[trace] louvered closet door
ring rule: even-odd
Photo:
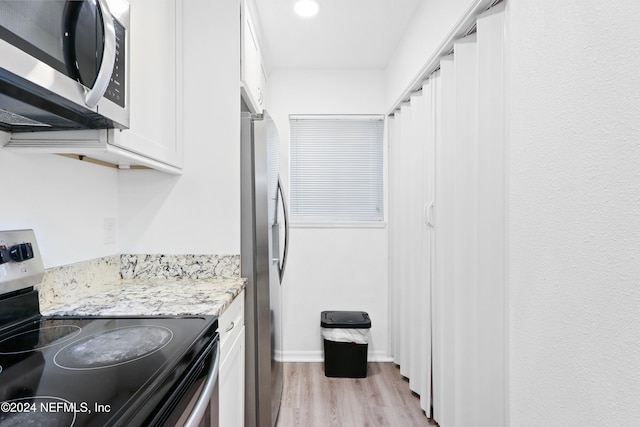
[[[425,82],[422,91],[411,96],[409,107],[411,118],[411,131],[406,154],[408,160],[405,187],[407,197],[404,204],[407,210],[407,225],[405,237],[409,251],[409,262],[406,266],[408,273],[408,281],[402,284],[408,299],[408,310],[403,313],[404,320],[409,332],[410,343],[402,351],[408,351],[408,364],[401,366],[401,373],[409,378],[410,389],[420,395],[422,407],[430,417],[431,337],[431,226],[426,223],[425,210],[433,200],[430,186],[433,179],[433,169],[430,165],[433,151],[433,135],[431,87],[430,82]]]
[[[439,361],[434,360],[434,418],[443,426],[454,426],[455,415],[456,365],[456,297],[454,283],[455,256],[454,251],[454,198],[456,154],[455,148],[456,128],[456,70],[453,55],[443,59],[440,64],[441,93],[439,109],[440,117],[441,135],[437,157],[436,174],[436,279],[435,283],[439,316],[434,319],[434,331],[440,337],[439,346],[434,345],[434,354],[439,355]]]
[[[410,351],[411,339],[410,320],[406,313],[410,313],[410,304],[411,300],[408,286],[413,275],[411,270],[412,264],[410,259],[412,243],[410,224],[411,212],[407,209],[407,205],[411,190],[407,184],[410,180],[411,162],[410,158],[413,139],[413,118],[409,104],[401,106],[401,136],[399,142],[399,161],[397,175],[399,179],[398,194],[400,209],[396,218],[399,237],[399,256],[397,260],[398,272],[394,286],[399,288],[400,311],[399,309],[400,344],[397,356],[401,374],[406,377],[410,377]]]
[[[477,23],[477,32],[456,42],[453,55],[441,61],[440,79],[441,91],[437,108],[441,130],[436,147],[436,232],[434,274],[434,355],[433,359],[434,419],[443,427],[489,426],[506,426],[506,360],[505,251],[504,242],[506,218],[505,214],[504,63],[504,5],[500,5],[479,16]]]
[[[435,100],[435,120],[438,131],[436,140],[435,161],[435,233],[433,299],[433,418],[443,425],[452,425],[454,394],[454,316],[455,312],[453,288],[453,232],[452,209],[453,181],[453,165],[455,160],[452,141],[455,137],[455,69],[452,55],[440,61],[440,70],[435,77],[437,90]]]
[[[477,383],[475,364],[478,345],[474,322],[477,316],[477,247],[477,188],[476,184],[477,172],[477,52],[476,35],[474,34],[455,43],[454,48],[456,83],[456,135],[453,143],[456,160],[454,164],[453,209],[454,228],[453,233],[454,255],[453,283],[455,299],[455,406],[456,412],[455,425],[460,427],[475,425],[473,417],[477,410],[474,390]]]
[[[408,175],[405,183],[407,197],[405,203],[407,210],[407,224],[406,237],[408,244],[408,280],[402,285],[406,289],[407,305],[408,309],[403,316],[409,332],[409,341],[406,347],[409,363],[400,369],[409,379],[409,386],[412,391],[419,393],[423,373],[426,369],[423,365],[422,355],[420,351],[421,344],[424,339],[425,331],[422,327],[422,313],[425,309],[425,302],[423,298],[423,288],[427,285],[422,274],[422,265],[424,261],[422,257],[422,235],[423,229],[421,221],[422,191],[422,179],[424,166],[422,160],[423,146],[425,138],[424,107],[424,98],[420,92],[411,96],[409,109],[411,116],[411,132],[407,156],[407,169]]]
[[[484,13],[477,19],[478,59],[478,107],[477,214],[477,303],[476,335],[478,343],[476,391],[479,408],[475,420],[477,426],[506,426],[506,324],[506,278],[505,273],[506,183],[505,179],[506,171],[504,79],[504,3]]]
[[[420,258],[421,262],[420,281],[419,290],[415,293],[420,302],[419,316],[417,318],[419,322],[420,337],[416,351],[420,368],[418,379],[414,391],[420,395],[421,405],[427,415],[431,417],[431,383],[432,371],[431,367],[432,349],[432,289],[434,218],[435,188],[434,190],[435,178],[435,145],[436,129],[434,104],[435,84],[432,76],[422,85],[422,94],[423,102],[421,114],[422,134],[420,145],[422,152],[421,164],[422,176],[422,183],[418,209],[422,208],[419,227],[421,243]]]
[[[433,157],[433,125],[430,121],[433,115],[430,84],[425,84],[424,91],[414,94],[389,121],[393,123],[390,133],[391,140],[389,153],[391,201],[390,216],[390,281],[392,301],[392,330],[394,334],[392,348],[395,362],[399,364],[401,374],[409,379],[409,388],[420,395],[422,408],[430,416],[431,400],[430,396],[431,356],[431,239],[432,229],[425,223],[424,208],[433,200],[432,191],[429,187],[433,181],[433,167],[427,168],[426,158]]]
[[[422,409],[443,427],[483,427],[506,426],[506,376],[505,221],[505,178],[506,171],[504,125],[504,3],[482,14],[477,21],[477,32],[454,43],[454,53],[440,60],[440,69],[425,81],[420,92],[411,96],[390,121],[390,272],[392,336],[392,352],[402,375],[409,379],[410,388],[420,395]]]

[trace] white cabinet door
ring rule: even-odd
[[[226,427],[244,427],[244,403],[245,343],[245,330],[243,325],[238,335],[230,348],[226,358],[221,364],[219,374],[219,425]]]
[[[249,93],[253,100],[257,100],[257,94],[259,82],[258,70],[259,64],[259,55],[257,39],[254,27],[250,16],[248,12],[248,8],[245,4],[243,22],[242,45],[243,49],[242,54],[242,75],[241,77],[244,87]]]
[[[121,132],[117,131],[111,144],[173,166],[182,167],[183,159],[182,122],[182,53],[181,48],[182,0],[130,0],[131,16],[130,45],[130,102],[131,106],[130,129]]]
[[[219,416],[220,426],[231,427],[244,427],[244,403],[245,355],[244,300],[244,290],[234,300],[219,317],[219,325],[221,353],[221,362],[219,372]]]
[[[265,107],[266,101],[267,84],[266,73],[262,59],[260,47],[254,19],[252,16],[249,2],[244,1],[242,9],[242,40],[241,44],[242,48],[241,59],[241,90],[243,98],[253,113],[261,113]]]

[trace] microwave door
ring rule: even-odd
[[[94,108],[106,90],[110,80],[116,55],[116,36],[113,17],[105,0],[91,1],[42,0],[17,1],[0,1],[0,37],[23,52],[36,59],[36,63],[44,64],[74,81],[80,83],[82,87],[75,86],[75,93],[79,91],[83,98],[82,103],[90,108]],[[50,85],[57,83],[55,78],[48,83],[40,78],[38,84],[55,92],[60,92]],[[36,66],[33,70],[45,75],[44,68]],[[22,77],[26,74],[16,74]]]
[[[84,105],[92,109],[105,92],[111,76],[115,59],[116,42],[113,18],[105,0],[93,1],[31,0],[27,1],[0,1],[0,37],[9,42],[34,58],[82,85],[84,94]]]
[[[67,65],[67,55],[64,50],[69,46],[63,39],[72,25],[69,22],[69,12],[77,2],[71,2],[60,0],[52,0],[8,1],[2,0],[0,4],[0,38],[42,63],[62,74],[75,80],[75,76]],[[84,38],[93,38],[86,34]]]
[[[15,132],[52,129],[94,129],[129,126],[128,90],[125,85],[128,75],[127,63],[129,12],[128,4],[119,0],[108,0],[115,8],[115,17],[111,13],[107,0],[87,1],[45,0],[0,0],[0,130]]]
[[[79,1],[66,2],[65,11],[65,26],[63,40],[63,47],[68,74],[84,86],[84,104],[90,108],[94,108],[107,90],[113,70],[116,56],[116,35],[113,17],[105,0],[98,0],[97,4],[90,1],[77,2]]]
[[[70,43],[64,40],[73,35],[68,32],[74,25],[69,22],[71,5],[78,3],[59,0],[4,1],[0,2],[0,70],[2,74],[3,92],[20,91],[15,97],[19,100],[27,99],[28,103],[47,111],[46,102],[56,96],[64,101],[55,100],[55,104],[69,102],[76,108],[89,109],[84,102],[84,87],[77,79],[72,66],[66,65],[69,58],[76,55],[69,53]],[[85,39],[95,39],[97,36],[86,34]]]
[[[81,83],[84,90],[84,104],[91,109],[97,108],[97,112],[110,118],[123,127],[129,128],[128,81],[128,67],[129,49],[127,29],[129,25],[129,6],[127,2],[119,0],[96,0],[98,1],[70,2],[76,5],[69,7],[66,19],[68,27],[65,33],[65,49],[66,61],[75,80]],[[86,34],[96,34],[95,39],[87,40]]]

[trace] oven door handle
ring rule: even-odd
[[[208,373],[208,377],[200,395],[189,416],[183,427],[198,427],[201,421],[210,402],[212,394],[213,394],[218,377],[220,357],[220,346],[218,342],[216,346],[216,352],[215,359]]]

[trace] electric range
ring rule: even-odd
[[[57,426],[106,426],[217,425],[210,404],[212,391],[217,383],[217,363],[219,356],[216,316],[42,316],[39,312],[38,295],[32,286],[41,282],[44,272],[33,230],[0,232],[0,427],[31,425],[52,427]],[[205,411],[208,422],[200,422]]]

